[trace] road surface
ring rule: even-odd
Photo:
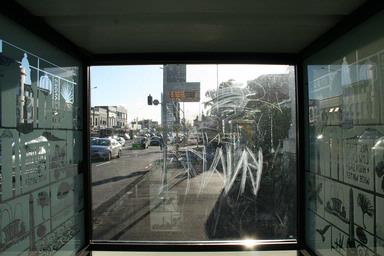
[[[123,149],[122,153],[120,158],[113,159],[110,161],[99,161],[93,162],[91,170],[92,174],[92,204],[94,210],[101,206],[110,200],[113,196],[126,187],[137,178],[145,174],[152,169],[153,163],[161,158],[161,152],[159,147],[153,146],[147,149],[141,150],[132,150],[128,147]],[[101,212],[103,209],[99,209]]]

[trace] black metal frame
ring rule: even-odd
[[[85,223],[85,241],[91,241],[93,228],[92,221],[92,189],[91,168],[90,145],[90,126],[89,122],[91,101],[90,103],[90,67],[85,63],[83,63],[83,84],[84,86],[83,95],[86,95],[83,99],[83,148],[83,163],[84,187],[84,191]],[[89,247],[89,243],[85,246]]]
[[[203,241],[196,243],[181,242],[169,243],[147,242],[133,242],[127,243],[118,241],[101,243],[99,242],[90,244],[90,248],[94,251],[173,251],[175,252],[190,251],[251,251],[255,250],[264,251],[292,250],[293,251],[298,250],[296,241],[272,240],[257,243],[254,247],[247,247],[241,242],[228,241],[218,242]]]
[[[97,54],[92,56],[89,60],[90,65],[94,66],[107,65],[138,65],[169,64],[240,64],[238,63],[247,64],[286,64],[295,65],[298,61],[299,55],[290,53],[266,53],[248,52],[244,53],[240,52],[193,52],[185,52],[175,53],[170,52],[166,53],[142,53],[120,54]]]
[[[349,31],[384,9],[384,0],[369,0],[363,5],[345,18],[335,26],[297,54],[285,53],[247,53],[235,52],[229,53],[225,52],[217,53],[208,52],[192,53],[142,53],[120,54],[102,54],[94,55],[79,47],[52,28],[42,19],[32,14],[17,2],[10,0],[2,0],[0,13],[14,21],[57,47],[61,50],[82,61],[83,94],[83,132],[84,137],[83,150],[84,160],[82,166],[85,183],[85,238],[88,243],[82,251],[93,250],[108,250],[112,251],[121,250],[150,251],[227,251],[248,250],[240,243],[231,242],[177,243],[168,244],[154,243],[96,243],[92,242],[92,207],[89,139],[90,125],[89,121],[90,111],[90,76],[89,69],[93,65],[164,64],[173,63],[178,64],[182,63],[195,64],[230,64],[234,63],[255,64],[283,64],[296,65],[296,85],[297,151],[297,243],[279,241],[262,243],[256,246],[256,250],[307,250],[311,254],[315,255],[305,244],[305,221],[304,174],[305,164],[304,153],[305,123],[306,119],[304,110],[306,106],[305,101],[306,94],[304,77],[305,71],[304,60],[322,49]]]
[[[297,173],[296,183],[297,189],[296,188],[297,211],[297,234],[298,248],[302,250],[305,246],[305,231],[304,224],[305,218],[304,214],[305,210],[305,186],[302,185],[305,184],[304,177],[304,145],[304,131],[305,127],[304,116],[304,112],[298,110],[304,110],[305,106],[304,95],[303,90],[300,89],[300,85],[303,85],[303,76],[304,72],[302,64],[297,64],[296,67],[296,145]]]

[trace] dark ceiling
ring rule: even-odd
[[[127,53],[198,52],[256,52],[279,53],[295,53],[299,52],[345,17],[363,4],[366,0],[245,0],[241,1],[225,0],[196,0],[192,1],[178,0],[108,0],[67,0],[63,1],[53,0],[18,0],[16,1],[34,15],[42,18],[53,28],[78,46],[93,54]]]

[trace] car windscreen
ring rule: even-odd
[[[92,145],[101,146],[110,146],[111,142],[108,140],[98,139],[96,139],[91,142]]]

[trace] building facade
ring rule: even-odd
[[[108,128],[108,112],[105,108],[101,108],[96,106],[91,108],[91,127],[94,129],[99,129]]]
[[[121,106],[117,106],[116,109],[116,127],[121,128],[127,128],[127,109],[125,107]]]

